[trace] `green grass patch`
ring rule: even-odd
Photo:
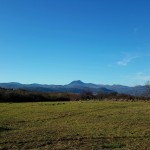
[[[92,149],[122,149],[126,150],[130,149],[135,150],[142,150],[150,148],[150,102],[131,102],[95,101],[80,101],[78,102],[48,102],[26,103],[0,103],[0,149],[57,149],[77,149],[77,150],[81,149],[85,150]]]

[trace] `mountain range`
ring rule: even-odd
[[[41,92],[65,92],[76,93],[80,93],[84,91],[90,91],[94,93],[98,93],[100,92],[105,93],[109,93],[116,92],[124,94],[136,95],[138,96],[143,94],[145,90],[145,86],[138,86],[132,87],[121,85],[104,85],[89,83],[85,83],[79,80],[75,80],[77,81],[72,81],[71,83],[64,85],[57,85],[39,84],[23,84],[15,82],[5,83],[0,83],[0,87],[3,88],[19,89],[23,89],[32,91]]]

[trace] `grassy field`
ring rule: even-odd
[[[96,101],[91,101],[87,102],[83,101],[77,102],[57,102],[53,103],[49,102],[35,103],[0,103],[0,149],[44,149],[65,149],[90,150],[95,149],[99,150],[104,149],[109,150],[113,149],[134,150],[150,150],[150,102],[120,102],[104,101],[100,102]]]

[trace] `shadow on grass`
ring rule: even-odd
[[[11,130],[10,128],[2,127],[0,127],[0,132],[3,132]]]
[[[104,149],[113,149],[126,147],[126,145],[125,144],[117,143],[113,143],[111,144],[106,144],[101,147]]]

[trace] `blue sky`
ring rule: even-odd
[[[53,84],[67,84],[73,80],[77,80],[79,79],[85,82],[90,82],[100,84],[121,84],[133,86],[135,85],[144,84],[148,80],[150,80],[150,8],[149,10],[150,0],[73,0],[75,1],[67,0],[1,0],[0,3],[0,82],[12,82],[30,83]]]

